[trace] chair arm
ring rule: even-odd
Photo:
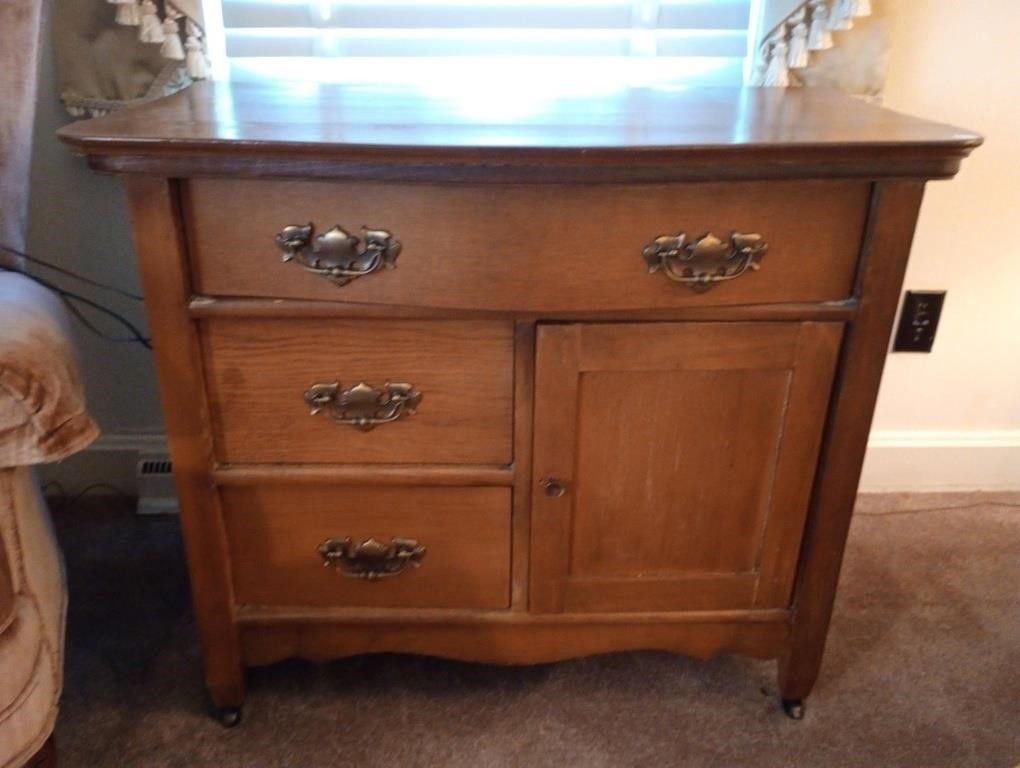
[[[0,271],[0,467],[22,466],[59,460],[87,446],[98,434],[98,428],[85,408],[81,377],[68,333],[66,312],[55,295],[23,274]]]

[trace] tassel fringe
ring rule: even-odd
[[[155,0],[106,0],[116,6],[116,24],[139,27],[139,40],[144,43],[160,45],[161,55],[170,62],[182,62],[188,77],[194,80],[205,79],[209,74],[209,65],[205,47],[203,29],[193,20],[185,17],[171,3],[167,1],[165,17],[160,19],[158,6]],[[183,18],[186,25],[186,35],[183,44],[180,25]]]
[[[787,64],[788,48],[785,38],[781,36],[774,41],[771,47],[763,83],[767,87],[787,88],[790,84],[789,72]]]
[[[163,30],[163,26],[158,16],[158,10],[153,0],[142,0],[141,7],[141,20],[139,34],[140,41],[147,43],[163,43],[165,39],[165,35]]]
[[[852,0],[835,0],[830,15],[830,29],[837,31],[845,31],[853,28],[853,15],[850,6]]]
[[[811,21],[807,44],[809,51],[827,50],[833,47],[833,40],[829,25],[829,11],[825,0],[814,0],[810,7]]]
[[[791,73],[809,66],[812,52],[830,49],[834,46],[833,31],[853,29],[855,19],[870,16],[873,12],[873,0],[805,0],[774,29],[763,42],[754,80],[756,84],[773,87],[787,87],[799,84],[799,79]]]
[[[787,62],[789,69],[804,69],[808,64],[808,50],[807,46],[808,28],[806,21],[806,8],[802,8],[790,18],[787,26],[792,27],[789,37],[789,46]]]
[[[185,43],[186,55],[186,69],[189,77],[196,80],[200,79],[204,79],[208,77],[208,67],[201,39],[196,35],[188,35]]]
[[[119,0],[115,19],[117,24],[127,26],[139,26],[141,20],[139,7],[136,0]]]
[[[185,53],[179,31],[179,25],[177,21],[168,17],[162,24],[164,39],[161,48],[161,53],[163,57],[171,61],[183,61],[185,58]]]

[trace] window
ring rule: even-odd
[[[477,85],[489,88],[560,89],[578,86],[604,88],[628,84],[739,85],[744,81],[753,26],[760,0],[391,0],[204,0],[214,72],[239,80],[269,77],[316,83],[351,82],[423,82],[455,88]]]

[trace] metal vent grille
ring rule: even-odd
[[[173,514],[179,510],[172,475],[172,463],[167,455],[141,454],[137,466],[137,479],[138,493],[137,514],[143,515],[160,514]]]
[[[156,459],[145,459],[140,461],[139,472],[139,476],[156,475],[167,475],[172,473],[172,463],[169,459],[164,460]]]

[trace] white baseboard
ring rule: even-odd
[[[984,430],[980,431],[874,431],[870,438],[860,485],[861,492],[894,492],[985,491],[1020,491],[1020,430]]]
[[[165,454],[167,450],[165,434],[157,433],[139,433],[135,434],[102,434],[86,449],[60,462],[41,466],[38,471],[42,483],[59,483],[59,490],[69,495],[74,495],[97,483],[107,484],[131,496],[137,495],[137,465],[140,454]]]
[[[1005,491],[1020,491],[1020,430],[988,430],[984,431],[876,431],[871,434],[860,486],[862,492],[927,492],[972,490]],[[136,464],[140,453],[166,453],[166,440],[163,434],[114,434],[101,436],[86,450],[62,462],[41,468],[42,481],[58,481],[68,493],[76,493],[86,486],[98,482],[109,483],[131,494],[136,494]]]

